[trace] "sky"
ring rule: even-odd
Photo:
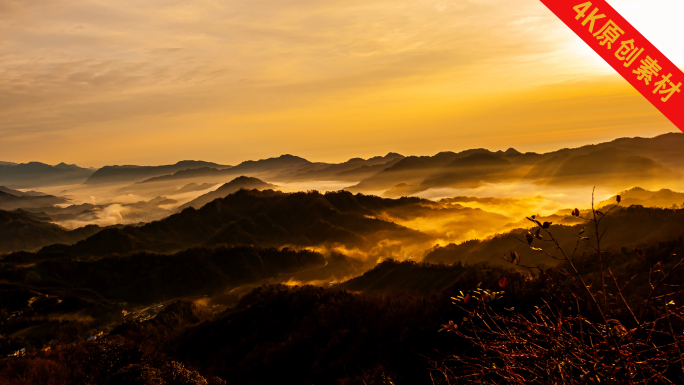
[[[114,164],[167,164],[188,158],[231,164],[289,153],[315,161],[338,162],[354,157],[370,157],[396,151],[404,155],[424,155],[482,147],[495,150],[513,147],[523,151],[547,151],[630,136],[650,137],[678,130],[537,0],[205,0],[191,1],[169,0],[0,0],[0,160],[16,162],[75,163],[88,168]],[[684,65],[682,45],[684,4],[681,0],[609,0],[610,4],[680,68]]]

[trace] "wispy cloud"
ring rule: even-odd
[[[534,129],[543,129],[555,142],[574,139],[563,132],[581,127],[598,127],[602,137],[619,136],[621,123],[605,124],[605,116],[614,116],[626,99],[609,99],[577,120],[575,115],[555,106],[558,125],[545,125],[547,121],[529,117],[547,114],[548,105],[535,98],[534,90],[562,99],[564,90],[549,91],[548,85],[569,81],[614,81],[609,68],[537,1],[472,0],[455,2],[439,0],[259,1],[146,1],[0,0],[0,150],[8,160],[68,161],[92,165],[138,162],[161,163],[180,158],[208,158],[226,163],[292,152],[325,160],[339,160],[350,155],[371,155],[388,150],[387,144],[407,153],[430,152],[472,144],[482,148],[488,135],[497,134],[507,125],[525,130],[531,118]],[[634,132],[670,131],[674,127],[656,117],[630,123]],[[511,110],[508,116],[490,113],[500,108]],[[335,141],[336,151],[321,149]],[[530,138],[509,137],[521,144]],[[452,145],[434,139],[448,137]]]

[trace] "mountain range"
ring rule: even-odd
[[[92,185],[110,183],[130,183],[141,180],[170,173],[174,173],[183,170],[191,170],[212,167],[216,169],[222,169],[232,167],[209,162],[185,160],[172,165],[156,166],[138,166],[134,165],[112,166],[104,166],[96,171],[86,179],[83,183]]]
[[[195,246],[212,246],[222,244],[238,244],[270,246],[296,245],[309,246],[342,244],[350,248],[367,247],[386,238],[425,241],[431,238],[419,231],[372,217],[377,210],[415,203],[420,200],[392,200],[343,192],[321,194],[317,192],[301,193],[284,193],[271,190],[240,190],[224,198],[215,200],[198,209],[190,208],[161,220],[138,226],[128,226],[120,228],[108,228],[71,246],[55,245],[45,248],[46,252],[62,252],[81,255],[102,255],[146,250],[169,253]]]
[[[348,182],[347,190],[354,192],[381,192],[388,197],[407,196],[437,188],[474,188],[484,184],[522,182],[554,186],[570,186],[599,184],[613,188],[630,188],[636,185],[650,185],[664,181],[681,179],[681,166],[684,156],[680,150],[684,144],[684,133],[670,133],[651,138],[623,138],[603,143],[559,150],[546,153],[520,152],[512,148],[505,151],[492,151],[484,149],[471,149],[459,152],[446,151],[430,156],[405,156],[395,153],[365,159],[353,158],[339,164],[316,162],[292,155],[287,155],[254,161],[250,160],[231,166],[202,161],[182,161],[172,165],[159,166],[113,165],[94,170],[63,164],[52,166],[36,162],[24,164],[0,162],[0,184],[15,188],[26,188],[83,183],[90,186],[117,184],[156,184],[180,181],[187,183],[225,183],[226,179],[244,175],[282,183],[321,181]]]
[[[603,207],[613,205],[618,195],[620,195],[623,206],[639,205],[647,207],[676,208],[684,208],[684,193],[673,191],[669,189],[662,189],[658,191],[650,191],[639,187],[635,187],[631,189],[623,191],[599,203],[598,206]]]
[[[0,185],[8,186],[14,188],[29,188],[45,186],[64,185],[79,184],[92,175],[95,170],[62,163],[53,166],[38,162],[33,162],[18,164],[3,161],[0,165]]]
[[[484,149],[476,149],[459,152],[444,152],[431,156],[410,156],[349,188],[350,191],[385,191],[386,196],[398,196],[415,194],[433,188],[455,187],[460,188],[475,188],[487,183],[531,182],[539,185],[568,186],[589,186],[594,185],[631,187],[636,185],[677,179],[681,177],[681,166],[684,156],[679,150],[684,146],[684,133],[671,133],[652,138],[624,138],[605,143],[555,151],[542,154],[528,152],[523,154],[513,149],[494,152]]]
[[[46,207],[68,203],[67,199],[50,195],[34,192],[29,192],[25,193],[0,186],[0,210],[13,210],[21,208],[25,209],[29,208]]]

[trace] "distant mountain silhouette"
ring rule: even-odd
[[[195,183],[190,183],[175,191],[170,194],[171,195],[180,194],[189,192],[200,191],[205,190],[214,186],[216,184],[208,183],[199,184]]]
[[[67,164],[63,162],[60,163],[54,166],[56,168],[66,170],[79,170],[84,169],[74,164]],[[95,171],[97,169],[93,168],[89,168],[89,170]]]
[[[509,183],[521,181],[552,185],[592,186],[596,184],[618,188],[623,188],[640,183],[650,183],[666,180],[675,180],[682,177],[681,166],[684,162],[684,133],[671,133],[652,138],[622,138],[609,142],[570,149],[563,149],[543,154],[523,153],[513,149],[494,152],[483,149],[473,149],[458,153],[442,152],[432,156],[410,156],[348,188],[351,192],[376,191],[386,191],[385,196],[392,197],[418,193],[431,188],[453,187],[472,188],[488,183]]]
[[[513,148],[509,148],[504,152],[502,152],[506,155],[514,155],[512,156],[518,155],[522,155],[522,153]]]
[[[577,178],[591,178],[600,181],[603,185],[615,180],[623,180],[627,178],[636,181],[648,181],[672,178],[672,173],[662,165],[650,158],[644,156],[632,154],[625,150],[617,148],[603,148],[586,154],[571,156],[557,167],[552,177],[548,179],[548,183],[557,184],[577,185]]]
[[[179,212],[189,207],[192,207],[198,209],[210,202],[216,199],[223,198],[241,189],[253,190],[254,189],[260,190],[273,189],[279,187],[272,184],[263,182],[259,179],[245,176],[240,176],[227,183],[224,184],[216,190],[209,192],[179,207]]]
[[[528,183],[563,186],[591,186],[599,184],[616,189],[625,189],[635,185],[655,185],[660,182],[684,177],[681,167],[684,158],[681,149],[684,145],[684,133],[670,133],[651,138],[622,138],[609,142],[575,148],[566,148],[542,154],[530,152],[523,153],[512,148],[502,151],[491,151],[480,148],[457,152],[445,151],[432,156],[404,156],[394,153],[368,159],[354,158],[338,164],[314,162],[288,154],[266,159],[245,161],[233,167],[198,161],[184,161],[165,166],[106,166],[94,172],[63,163],[56,166],[33,163],[22,165],[0,165],[0,183],[13,188],[23,188],[64,183],[78,183],[78,178],[86,178],[86,184],[120,183],[137,183],[141,185],[156,182],[171,182],[184,180],[188,183],[216,183],[242,175],[283,182],[322,181],[344,181],[358,183],[346,189],[352,192],[373,192],[384,191],[387,197],[416,194],[429,189],[450,187],[457,188],[471,188],[490,183],[510,183],[522,181]],[[163,188],[179,188],[172,184],[160,184],[156,187],[128,186],[127,191],[147,191],[154,187],[157,195],[169,194]]]
[[[457,158],[450,162],[445,167],[461,168],[480,167],[503,166],[510,165],[510,162],[495,153],[485,152],[477,152],[463,157]]]
[[[347,189],[351,191],[373,191],[393,189],[401,194],[419,192],[432,187],[444,187],[461,183],[470,183],[472,179],[478,182],[485,179],[487,175],[510,170],[512,161],[508,158],[515,159],[519,164],[529,163],[529,157],[535,157],[534,153],[522,156],[518,153],[496,153],[483,149],[471,149],[459,153],[449,152],[441,152],[432,157],[426,156],[409,156],[399,161],[391,167],[387,168]],[[395,193],[386,195],[394,197],[399,195]]]
[[[622,206],[639,205],[649,207],[672,208],[674,204],[679,208],[684,208],[684,193],[680,192],[676,192],[668,189],[662,189],[658,191],[651,191],[636,187],[629,190],[623,191],[617,195],[621,196]],[[612,196],[612,197],[598,204],[599,207],[614,205],[616,201],[616,196]]]
[[[513,168],[511,162],[503,157],[506,155],[486,152],[478,152],[464,157],[455,159],[443,168],[449,170],[442,173],[437,173],[420,183],[420,191],[433,187],[459,186],[461,187],[470,185],[476,187],[485,182],[493,183],[510,179],[511,175],[509,173]],[[517,157],[518,153],[513,155]]]
[[[399,162],[402,158],[395,158],[385,163],[373,165],[365,165],[352,169],[344,171],[337,172],[331,180],[355,181],[362,180],[375,174],[385,169],[390,167]]]
[[[312,162],[300,157],[287,154],[286,155],[282,155],[276,158],[271,158],[254,161],[247,161],[243,162],[231,169],[232,172],[242,174],[258,174],[268,172],[273,172],[292,167],[297,167],[309,164]]]
[[[350,247],[368,247],[383,239],[426,241],[431,238],[421,232],[371,217],[380,210],[417,203],[411,200],[390,200],[372,196],[354,195],[348,192],[338,192],[322,194],[316,192],[287,194],[270,190],[240,190],[235,193],[213,201],[199,209],[189,208],[162,220],[149,223],[139,227],[129,226],[122,228],[106,229],[72,246],[53,245],[45,248],[45,252],[60,251],[75,254],[104,255],[114,253],[122,254],[134,251],[147,250],[159,252],[172,252],[198,245],[211,246],[221,244],[252,244],[267,247],[291,244],[302,246],[341,244]]]
[[[57,225],[43,221],[44,217],[39,214],[34,214],[21,210],[10,212],[0,210],[0,253],[12,252],[22,250],[36,250],[44,246],[57,243],[67,244],[71,244],[83,239],[96,233],[103,228],[93,225],[73,230],[67,230]]]
[[[84,183],[85,184],[123,183],[124,182],[130,183],[139,181],[153,177],[164,175],[182,170],[193,169],[208,167],[219,169],[229,168],[231,166],[220,165],[215,163],[200,161],[195,161],[185,160],[172,165],[156,166],[137,166],[133,165],[113,166],[104,166],[91,175]]]
[[[23,164],[0,164],[0,184],[12,188],[31,188],[44,186],[65,185],[81,183],[93,174],[93,170],[83,168],[73,165],[68,165],[60,164],[56,166],[52,166],[38,162],[30,162]]]
[[[602,184],[612,184],[617,181],[629,181],[632,185],[643,181],[666,180],[677,177],[676,173],[681,167],[684,156],[680,150],[684,144],[684,134],[672,133],[650,138],[622,138],[609,142],[584,146],[574,149],[563,149],[542,155],[544,160],[535,165],[524,178],[550,184],[571,185],[576,186],[582,183],[590,185],[598,181]]]
[[[4,186],[0,186],[0,192],[4,192],[10,194],[21,197],[26,196],[47,196],[48,194],[31,190],[22,192],[22,191],[11,189]]]
[[[200,167],[202,168],[188,169],[184,169],[171,174],[158,176],[143,180],[136,184],[140,184],[158,182],[173,181],[192,178],[205,177],[213,177],[217,176],[228,175],[232,173],[230,169],[220,169],[209,167]]]
[[[143,180],[139,183],[165,182],[195,178],[203,178],[206,180],[231,177],[248,174],[263,177],[271,177],[285,170],[295,170],[301,167],[314,164],[303,158],[291,155],[281,155],[280,157],[264,159],[256,161],[245,161],[234,167],[220,169],[215,167],[200,167],[193,169],[184,169],[172,172],[174,174],[161,174],[155,177]]]
[[[399,162],[405,156],[391,152],[384,156],[378,156],[367,159],[357,158],[353,158],[345,162],[337,164],[314,163],[308,164],[301,168],[284,171],[274,177],[277,180],[286,180],[290,181],[303,180],[345,180],[356,181],[372,175]]]
[[[68,203],[68,200],[63,198],[57,197],[50,195],[40,195],[26,194],[13,190],[5,188],[0,186],[0,210],[14,210],[20,208],[32,208],[50,206],[61,204]],[[20,196],[6,191],[12,191],[21,194]]]

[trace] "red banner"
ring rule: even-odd
[[[545,5],[659,110],[682,131],[684,131],[684,74],[604,0],[585,1],[579,0],[540,0]]]

